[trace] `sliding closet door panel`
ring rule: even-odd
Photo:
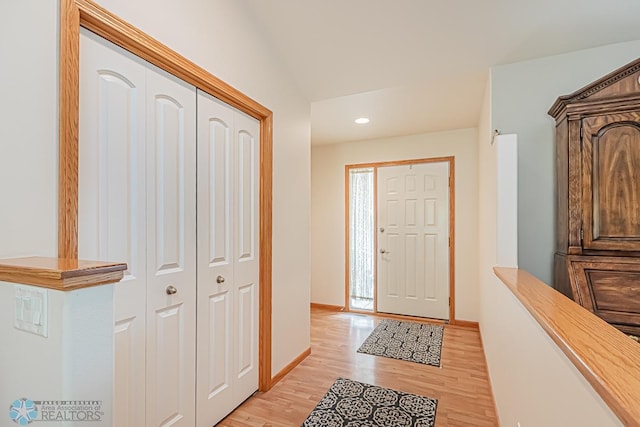
[[[197,426],[208,427],[214,425],[235,408],[232,383],[233,376],[234,312],[234,290],[233,263],[234,259],[233,224],[233,164],[234,155],[233,132],[233,110],[203,92],[198,92],[198,201],[197,205],[198,239],[198,282],[197,379]]]
[[[147,340],[147,426],[193,426],[195,422],[195,354],[196,243],[195,232],[196,115],[196,101],[194,88],[148,65],[146,98],[147,102],[147,163],[147,301],[148,307]]]
[[[234,212],[234,235],[236,251],[234,257],[235,318],[237,322],[234,347],[236,354],[234,365],[234,400],[238,405],[258,389],[258,361],[259,273],[259,233],[259,155],[260,127],[258,121],[236,111],[234,124],[235,135],[234,139],[236,147],[235,166],[236,171],[234,188],[237,195]]]
[[[115,338],[114,425],[125,427],[145,426],[145,412],[140,410],[145,404],[145,285],[146,281],[145,176],[144,172],[145,152],[145,66],[141,60],[89,32],[82,30],[80,40],[79,193],[79,257],[85,259],[126,261],[128,268],[122,281],[114,286]]]

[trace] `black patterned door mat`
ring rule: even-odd
[[[342,378],[338,378],[323,397],[315,408],[303,423],[301,427],[427,427],[434,427],[437,404],[437,400],[351,380]]]
[[[384,319],[378,325],[367,338],[357,351],[362,353],[408,361],[440,367],[441,351],[444,327],[440,325]]]

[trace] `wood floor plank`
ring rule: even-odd
[[[283,427],[300,426],[338,376],[437,399],[438,403],[435,427],[493,427],[498,425],[480,337],[478,329],[445,325],[441,362],[441,367],[437,367],[399,360],[357,353],[358,348],[382,318],[376,316],[339,312],[315,308],[311,309],[311,354],[268,392],[255,394],[218,425],[233,427]]]

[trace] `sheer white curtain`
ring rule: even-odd
[[[373,168],[364,168],[362,169],[350,169],[350,175],[349,237],[350,263],[350,297],[357,298],[373,299],[374,267],[374,193]]]

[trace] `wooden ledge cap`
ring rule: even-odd
[[[127,267],[127,263],[120,263],[41,257],[27,257],[23,258],[0,259],[0,281],[31,285],[63,291],[67,291],[117,282],[121,280]]]

